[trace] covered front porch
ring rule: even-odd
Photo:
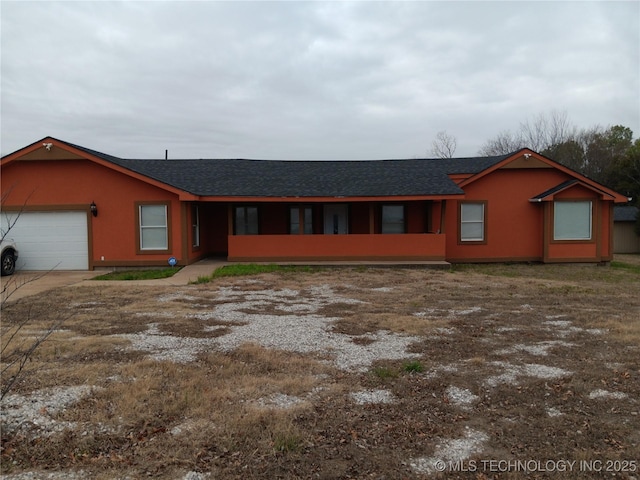
[[[371,199],[364,201],[312,201],[306,198],[304,202],[286,201],[241,201],[215,206],[216,215],[208,215],[215,212],[213,204],[201,204],[199,209],[202,226],[202,246],[217,245],[217,254],[223,253],[229,261],[242,262],[390,261],[443,261],[445,257],[445,240],[444,223],[446,200],[421,198],[382,202]]]
[[[228,239],[229,250],[228,261],[270,261],[274,262],[291,261],[352,261],[356,260],[399,261],[443,261],[445,257],[445,234],[355,234],[333,235],[244,235],[238,236],[230,235]]]

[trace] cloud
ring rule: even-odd
[[[402,158],[427,155],[435,133],[444,129],[458,138],[458,155],[475,155],[482,143],[504,129],[515,128],[522,121],[552,110],[566,110],[576,126],[622,124],[640,132],[640,4],[629,2],[215,2],[4,2],[2,8],[2,151],[3,155],[48,135],[124,157],[161,157],[168,148],[172,157],[228,157],[312,159]]]

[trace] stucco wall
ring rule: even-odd
[[[532,198],[570,178],[560,171],[552,168],[520,169],[500,169],[465,186],[466,201],[486,201],[485,219],[486,225],[486,241],[481,244],[459,242],[459,201],[448,202],[446,214],[447,228],[447,260],[453,261],[566,261],[573,259],[580,261],[598,261],[610,254],[609,233],[610,203],[600,201],[593,191],[581,188],[575,188],[561,194],[558,198],[583,198],[593,200],[595,208],[593,242],[552,242],[552,217],[548,211],[545,217],[545,209],[551,209],[549,202],[529,202]]]
[[[98,217],[89,216],[90,267],[147,264],[164,264],[171,255],[183,261],[183,241],[181,230],[182,213],[177,195],[87,160],[31,160],[13,162],[2,167],[1,183],[3,195],[3,208],[10,209],[53,210],[77,207],[85,210],[93,201],[98,206]],[[136,219],[136,206],[138,201],[168,202],[171,222],[169,226],[170,251],[160,254],[136,254],[136,234],[138,227]]]

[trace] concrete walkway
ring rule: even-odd
[[[15,301],[32,295],[41,293],[55,288],[77,284],[95,276],[100,274],[94,271],[18,271],[11,276],[2,278],[0,285],[1,299],[3,305],[7,301]]]
[[[228,263],[221,259],[206,259],[185,267],[173,276],[165,279],[144,280],[120,282],[92,280],[92,279],[105,273],[104,271],[52,271],[48,272],[20,271],[9,277],[2,277],[0,288],[2,304],[6,301],[15,301],[25,297],[44,292],[55,288],[73,286],[122,285],[173,286],[186,285],[202,276],[208,276],[216,269]]]

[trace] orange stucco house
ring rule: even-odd
[[[182,266],[218,254],[232,261],[417,260],[443,260],[454,262],[538,261],[543,262],[605,262],[612,259],[613,204],[627,202],[627,198],[529,149],[494,157],[357,161],[285,161],[230,159],[168,160],[122,159],[53,138],[47,137],[1,158],[2,229],[12,223],[11,234],[20,248],[19,269],[79,269],[166,265],[171,256]]]

